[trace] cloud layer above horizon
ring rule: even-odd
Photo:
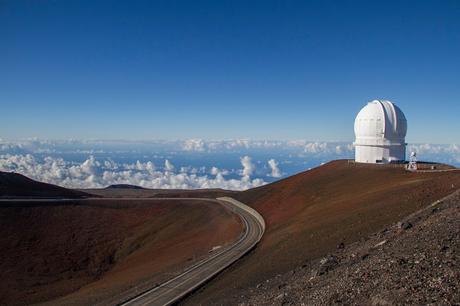
[[[190,189],[219,188],[231,190],[243,190],[267,184],[264,180],[259,178],[251,178],[251,170],[254,166],[251,162],[250,157],[246,156],[241,158],[243,167],[241,177],[237,179],[224,177],[230,172],[226,169],[221,170],[214,166],[207,174],[205,169],[199,169],[192,167],[182,167],[176,170],[172,162],[166,159],[162,168],[157,170],[152,161],[142,162],[138,160],[134,163],[117,163],[110,159],[98,160],[91,154],[88,159],[80,163],[66,161],[61,158],[56,158],[48,156],[42,159],[36,157],[30,154],[20,155],[5,154],[0,156],[0,170],[17,172],[37,180],[70,188],[103,188],[110,185],[119,184],[130,184],[155,189]]]
[[[183,189],[220,188],[232,190],[243,190],[259,186],[313,167],[330,160],[353,157],[353,147],[351,143],[329,142],[310,142],[305,140],[287,141],[249,140],[245,139],[229,140],[212,140],[192,139],[180,141],[151,141],[137,142],[92,140],[88,141],[69,140],[65,141],[55,141],[31,139],[19,141],[0,141],[0,170],[17,172],[37,180],[71,188],[101,188],[114,184],[128,184],[157,189]],[[460,145],[450,145],[414,144],[408,146],[408,151],[416,150],[421,159],[460,165]]]

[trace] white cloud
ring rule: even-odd
[[[187,139],[189,140],[185,140],[182,146],[182,149],[185,151],[196,151],[201,152],[205,151],[205,142],[201,139]]]
[[[250,155],[252,150],[269,151],[277,150],[296,154],[316,155],[325,155],[333,157],[350,156],[354,149],[350,142],[319,142],[303,140],[264,140],[242,139],[209,140],[199,139],[173,140],[129,141],[85,140],[45,140],[32,138],[12,141],[0,139],[0,154],[33,154],[37,153],[44,154],[77,153],[90,155],[106,153],[154,152],[158,153],[171,152],[200,152],[204,153],[217,152],[228,152],[239,153],[243,155]],[[412,144],[409,146],[422,154],[455,154],[457,158],[460,153],[460,146],[456,144]]]
[[[174,171],[174,167],[175,168],[173,164],[167,159],[165,161],[165,170],[168,172],[170,172]]]
[[[271,177],[278,178],[282,176],[281,172],[279,168],[279,163],[274,159],[270,159],[268,162],[268,164],[271,170]]]
[[[230,172],[228,170],[224,169],[220,169],[214,166],[213,166],[210,171],[211,174],[217,176],[217,175],[221,175],[224,176],[229,174]]]
[[[247,156],[245,156],[240,158],[241,164],[243,166],[242,175],[244,178],[245,176],[249,177],[251,176],[255,168],[254,163],[253,165],[251,157]]]
[[[460,154],[460,145],[454,144],[447,145],[425,144],[412,144],[410,145],[409,146],[409,151],[416,151],[417,153],[426,154]]]
[[[115,183],[134,184],[154,188],[209,188],[246,189],[265,182],[254,179],[277,177],[283,174],[279,167],[289,163],[285,175],[300,171],[326,161],[341,158],[353,158],[354,146],[349,142],[313,142],[305,140],[280,141],[243,139],[213,140],[193,139],[189,140],[119,141],[108,141],[94,140],[82,141],[72,140],[56,141],[31,139],[16,141],[0,140],[0,169],[17,171],[39,180],[70,187],[102,187]],[[441,162],[460,165],[460,145],[424,144],[410,144],[407,151],[415,150],[419,160]],[[274,155],[280,161],[269,161]],[[252,160],[250,156],[257,156],[257,160]],[[239,160],[242,166],[233,164]],[[212,160],[216,160],[212,165],[208,162]],[[71,161],[73,157],[79,162]]]
[[[342,155],[342,147],[339,145],[337,145],[335,149],[336,153],[340,155],[341,153]]]
[[[328,149],[328,144],[324,142],[325,143],[314,142],[310,142],[312,143],[307,143],[304,148],[304,151],[307,153],[317,153],[326,152]]]
[[[214,175],[218,175],[220,172],[218,168],[216,167],[212,167],[211,170],[211,174]]]
[[[195,174],[200,171],[190,166],[190,172],[174,172],[174,166],[169,160],[165,160],[165,172],[156,171],[152,162],[142,163],[138,161],[132,164],[118,164],[111,160],[98,161],[95,157],[91,156],[81,163],[65,161],[61,158],[47,157],[40,159],[30,154],[23,155],[19,154],[15,155],[0,155],[0,170],[17,172],[37,180],[71,188],[100,188],[115,184],[128,184],[157,189],[185,189],[218,188],[233,190],[243,190],[264,185],[265,181],[261,179],[250,179],[248,174],[239,179],[227,179],[223,177],[229,172],[213,167],[211,171],[215,177]],[[247,167],[252,165],[249,157],[245,157],[246,170],[241,170],[247,174],[253,172]]]

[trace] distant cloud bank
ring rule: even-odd
[[[56,141],[33,139],[17,141],[0,140],[0,170],[17,172],[38,180],[72,188],[99,188],[114,184],[131,184],[145,187],[166,189],[175,188],[187,189],[208,188],[221,188],[233,190],[242,190],[263,185],[274,180],[302,171],[333,159],[346,158],[353,158],[354,150],[351,143],[339,142],[314,142],[303,140],[280,141],[239,139],[231,140],[213,140],[193,139],[173,141],[128,141],[74,140]],[[455,144],[444,145],[432,144],[409,144],[408,151],[417,151],[419,159],[460,165],[460,146]]]
[[[92,154],[97,153],[110,152],[114,150],[136,151],[148,148],[162,151],[167,150],[180,151],[194,153],[241,152],[252,150],[270,150],[295,151],[299,153],[323,154],[328,153],[341,154],[354,151],[351,143],[337,142],[312,142],[304,140],[293,140],[285,141],[263,140],[236,139],[224,140],[212,140],[194,139],[165,141],[161,140],[151,141],[117,141],[95,140],[72,140],[56,141],[32,139],[17,141],[2,141],[0,138],[0,152],[33,153],[54,153],[75,152]]]

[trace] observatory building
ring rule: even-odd
[[[373,100],[363,107],[355,119],[354,128],[356,139],[354,143],[355,149],[355,161],[365,163],[383,163],[400,162],[405,161],[406,149],[405,137],[407,132],[407,122],[403,113],[396,105],[389,101],[385,100]]]

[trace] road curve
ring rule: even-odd
[[[244,225],[244,231],[241,237],[234,243],[214,253],[209,257],[195,264],[179,275],[119,305],[127,306],[152,305],[169,305],[177,301],[186,295],[192,292],[214,276],[229,266],[251,250],[261,239],[265,230],[265,223],[261,215],[248,206],[231,198],[226,197],[212,200],[218,202],[239,215]],[[211,199],[201,199],[209,201]]]
[[[0,202],[7,203],[73,202],[76,201],[82,202],[91,201],[124,201],[128,200],[143,201],[170,200],[197,200],[218,203],[235,213],[240,217],[244,226],[243,232],[237,241],[216,251],[206,258],[189,267],[181,274],[134,297],[119,304],[124,306],[153,305],[169,305],[177,301],[201,286],[207,281],[232,264],[253,249],[263,236],[265,229],[265,222],[262,216],[256,211],[250,207],[232,198],[226,197],[216,199],[204,198],[95,198],[73,199],[0,199]]]
[[[460,171],[460,169],[459,168],[456,168],[452,169],[427,169],[415,170],[411,170],[407,169],[407,171],[409,171],[419,173],[425,173],[442,172],[455,172]]]

